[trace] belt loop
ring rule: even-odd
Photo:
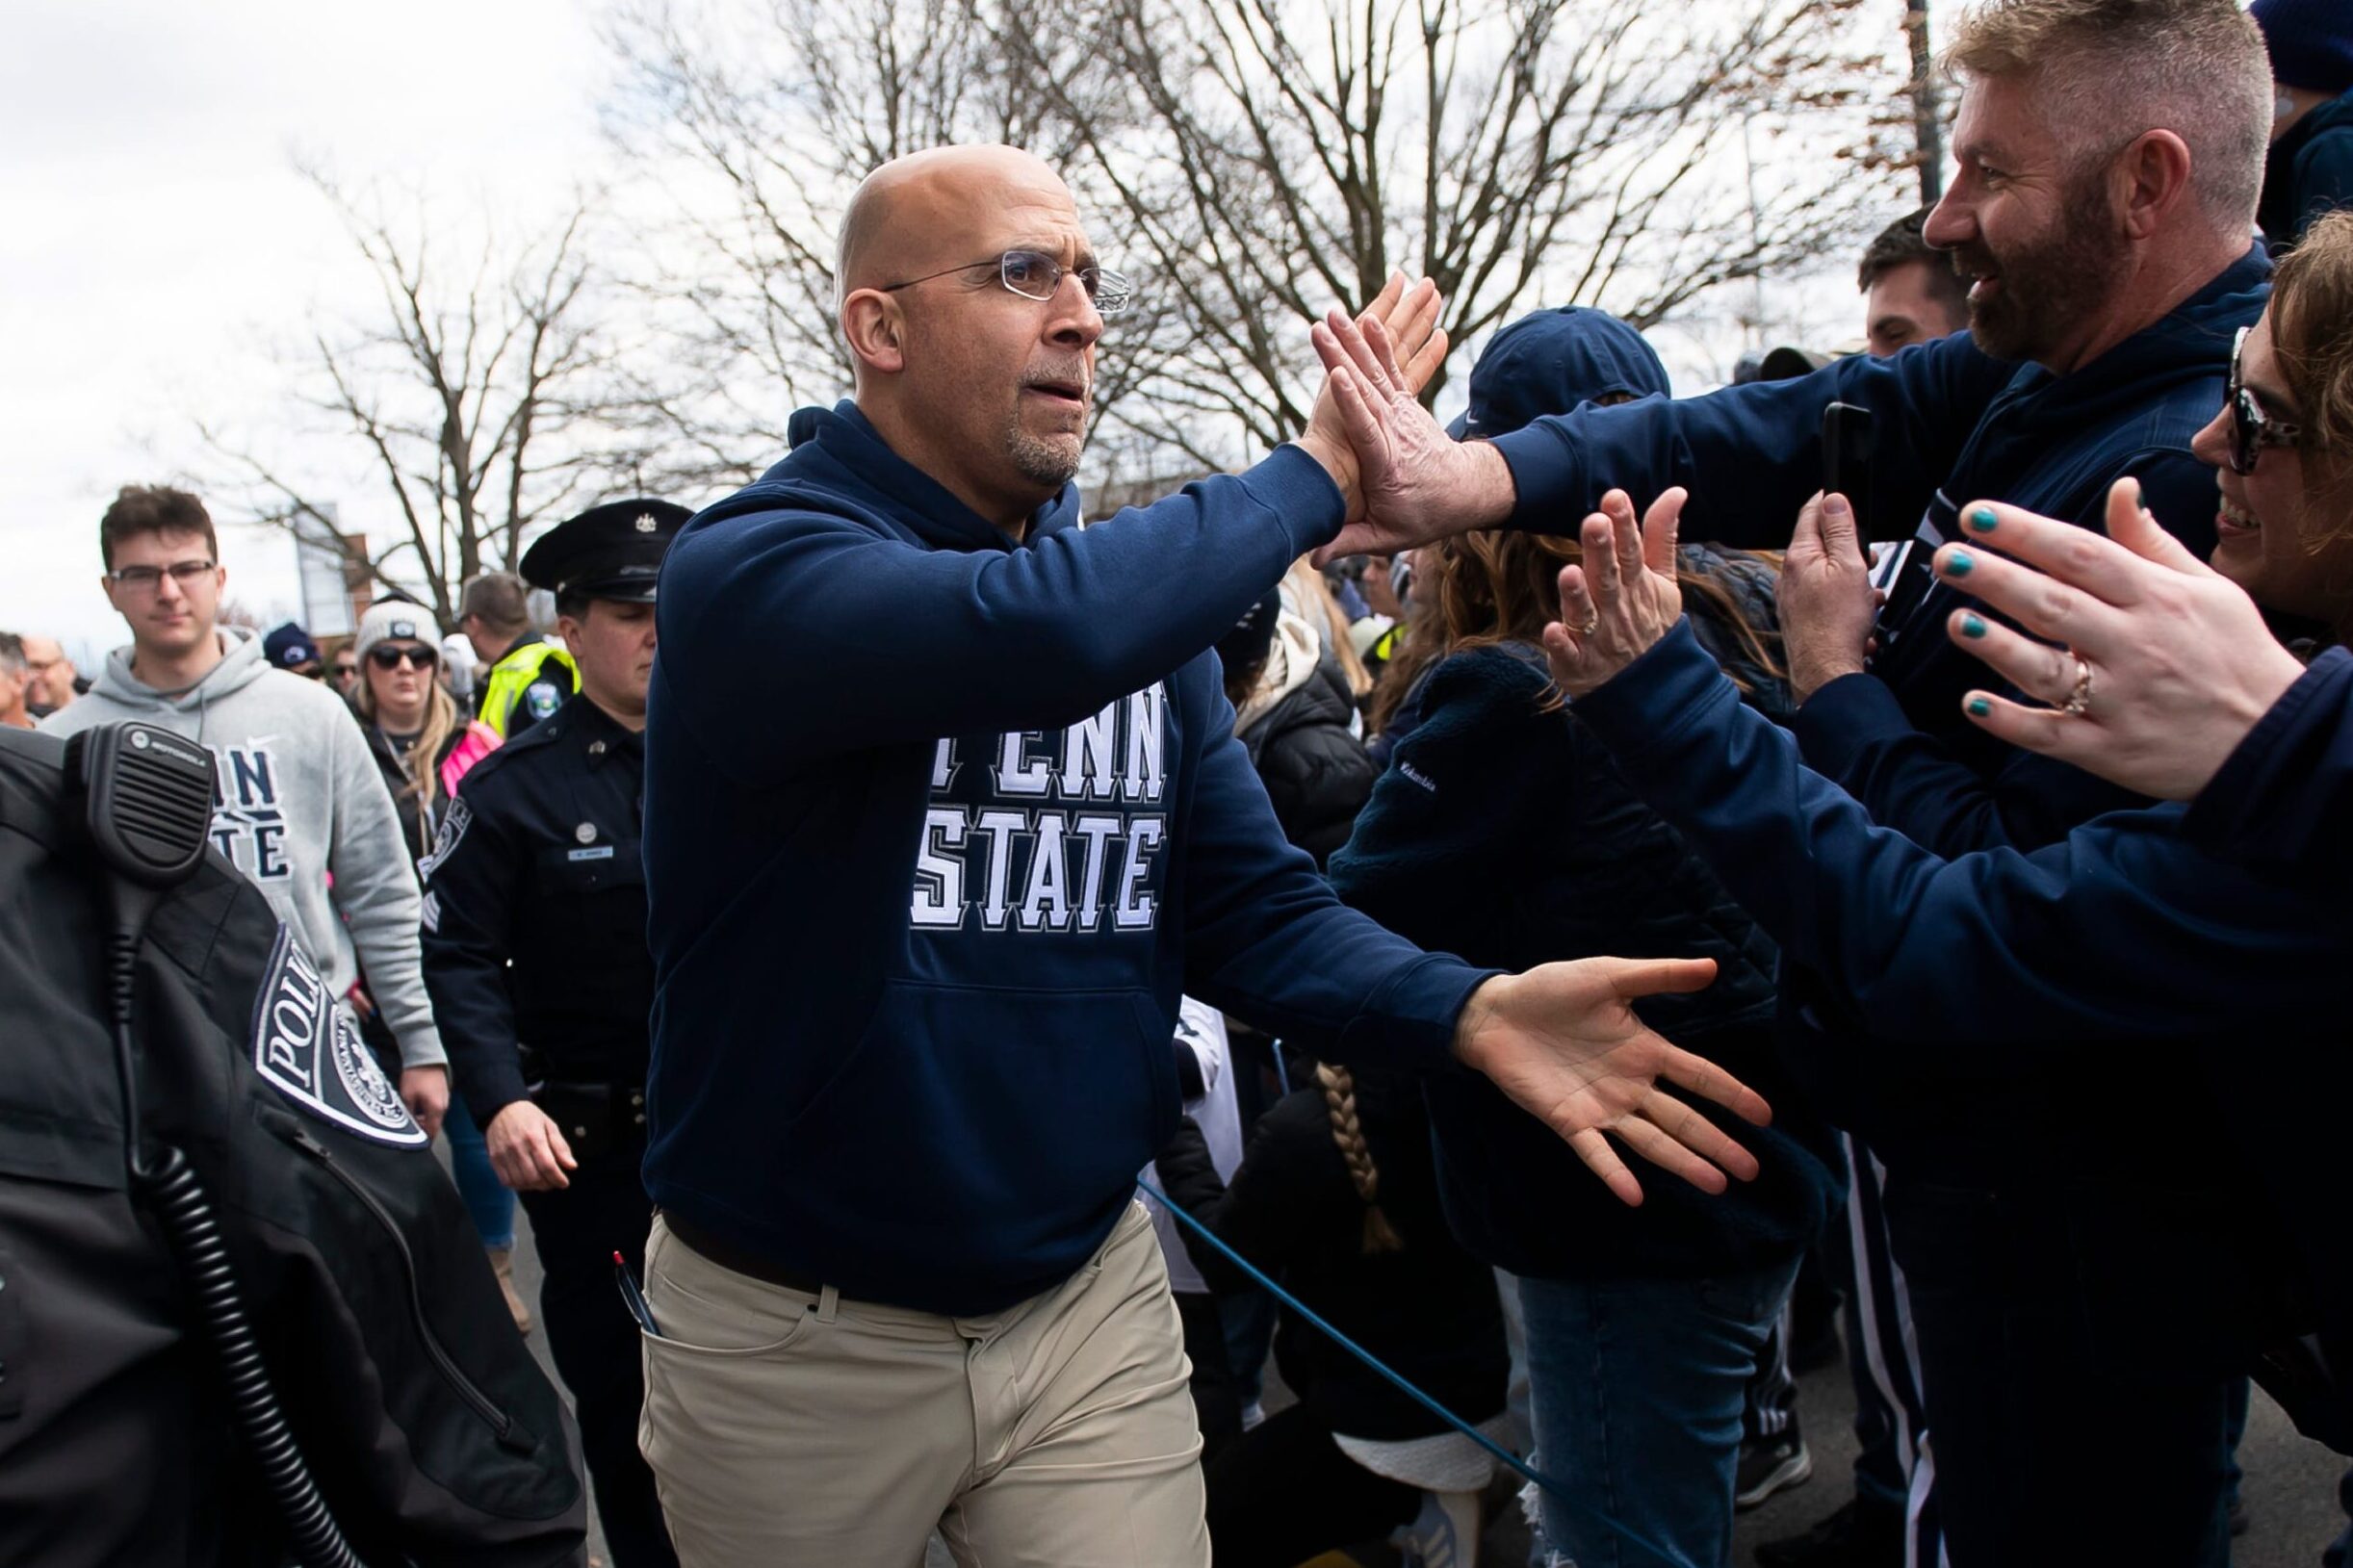
[[[815,1309],[816,1322],[831,1324],[836,1321],[840,1298],[838,1288],[828,1283],[821,1288]]]

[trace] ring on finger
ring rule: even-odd
[[[2075,664],[2075,677],[2072,689],[2059,709],[2067,715],[2081,717],[2086,714],[2093,695],[2094,685],[2093,666],[2079,654],[2070,649],[2069,654]]]
[[[1597,612],[1589,616],[1579,624],[1576,630],[1580,637],[1589,637],[1596,631],[1599,624],[1600,618]]]

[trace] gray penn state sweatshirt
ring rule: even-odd
[[[371,995],[400,1045],[402,1067],[447,1064],[421,973],[419,887],[394,807],[357,721],[342,700],[324,685],[269,666],[258,636],[242,629],[220,628],[226,655],[204,679],[183,693],[160,693],[132,675],[130,648],[114,650],[89,694],[42,721],[41,729],[64,735],[120,719],[152,724],[204,744],[216,757],[213,845],[260,889],[316,960],[332,994],[343,999],[364,967]]]

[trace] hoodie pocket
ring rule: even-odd
[[[1071,1246],[1128,1193],[1136,1173],[1174,1132],[1178,1108],[1172,1031],[1148,994],[1139,990],[1040,992],[928,985],[892,981],[853,1051],[783,1130],[794,1166],[827,1188],[828,1207],[844,1226],[886,1216],[947,1254],[1042,1256]]]

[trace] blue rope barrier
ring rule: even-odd
[[[1628,1545],[1662,1561],[1673,1561],[1676,1555],[1590,1504],[1459,1417],[1348,1337],[1240,1254],[1204,1224],[1150,1183],[1139,1179],[1138,1190],[1161,1205],[1174,1219],[1202,1240],[1276,1299],[1401,1392],[1525,1479],[1543,1490],[1566,1507],[1596,1522]]]

